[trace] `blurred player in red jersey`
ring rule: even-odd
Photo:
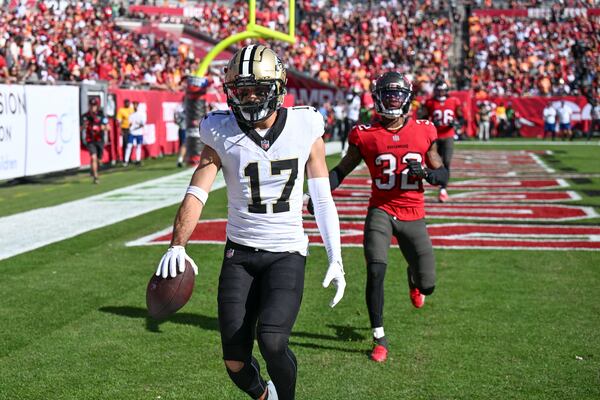
[[[439,153],[446,168],[449,172],[453,153],[453,148],[455,128],[463,125],[463,113],[459,99],[448,94],[449,88],[445,81],[440,81],[435,84],[434,91],[434,96],[426,101],[424,107],[425,115],[436,125],[438,139],[437,144]],[[448,200],[447,185],[445,184],[440,186],[439,199],[440,203]]]
[[[89,102],[89,109],[86,113],[82,115],[81,130],[81,138],[82,142],[87,149],[90,155],[91,172],[94,184],[99,183],[98,171],[100,163],[102,159],[104,146],[107,138],[108,126],[108,120],[104,113],[100,108],[98,98],[92,98]]]
[[[371,354],[371,359],[378,362],[386,361],[388,349],[383,327],[384,281],[392,235],[396,237],[401,251],[408,263],[407,273],[412,304],[417,308],[423,307],[425,296],[432,294],[435,286],[435,261],[432,245],[425,224],[423,179],[434,185],[447,184],[448,172],[437,152],[436,129],[429,120],[416,120],[408,116],[413,95],[412,85],[401,73],[387,72],[378,78],[372,89],[376,112],[381,119],[373,125],[356,125],[350,133],[348,152],[329,175],[331,190],[337,188],[346,176],[364,160],[369,170],[372,181],[372,191],[364,231],[364,250],[367,267],[366,301],[374,337],[374,348]],[[309,212],[313,205],[309,201]]]

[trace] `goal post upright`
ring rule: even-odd
[[[288,0],[289,14],[288,33],[280,32],[260,25],[256,25],[256,0],[249,0],[249,12],[248,21],[245,31],[231,35],[221,41],[206,54],[195,74],[196,76],[201,77],[205,76],[211,63],[217,55],[235,43],[242,41],[246,39],[255,38],[271,39],[283,41],[293,44],[296,42],[295,33],[295,0]]]

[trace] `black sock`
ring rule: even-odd
[[[407,271],[408,285],[410,289],[412,289],[416,288],[410,265],[407,266]]]

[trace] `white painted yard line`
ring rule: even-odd
[[[549,173],[555,173],[556,171],[548,166],[537,154],[533,153],[528,153],[533,160],[544,170]]]
[[[5,217],[0,218],[0,260],[7,258],[96,229],[100,228],[159,209],[175,204],[181,201],[190,178],[194,170],[189,169],[182,172],[98,195],[49,207],[37,209]],[[224,183],[221,175],[214,184],[215,189],[223,187]]]
[[[50,207],[41,208],[0,218],[0,260],[7,258],[96,229],[126,220],[152,211],[179,203],[182,199],[194,169],[190,169],[178,173],[86,198]],[[326,150],[328,155],[340,152],[340,143],[327,143]],[[226,185],[220,172],[211,190],[218,190]]]

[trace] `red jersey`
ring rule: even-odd
[[[96,113],[92,113],[91,110],[82,115],[82,127],[84,130],[85,135],[81,138],[86,142],[104,142],[104,133],[102,129],[104,125],[108,124],[108,119],[104,115],[102,111],[97,111]]]
[[[425,217],[423,186],[422,181],[409,178],[407,165],[408,160],[415,159],[425,164],[426,154],[432,144],[437,138],[436,128],[429,120],[415,120],[411,118],[399,131],[386,130],[379,122],[372,125],[358,125],[353,128],[348,137],[348,142],[358,148],[370,172],[372,183],[369,207],[376,207],[401,220],[416,220]]]
[[[449,97],[443,101],[433,98],[426,100],[425,105],[428,112],[428,116],[431,121],[433,121],[437,129],[438,138],[443,139],[453,137],[455,133],[453,123],[456,117],[456,110],[461,108],[461,103],[459,99],[455,97]]]

